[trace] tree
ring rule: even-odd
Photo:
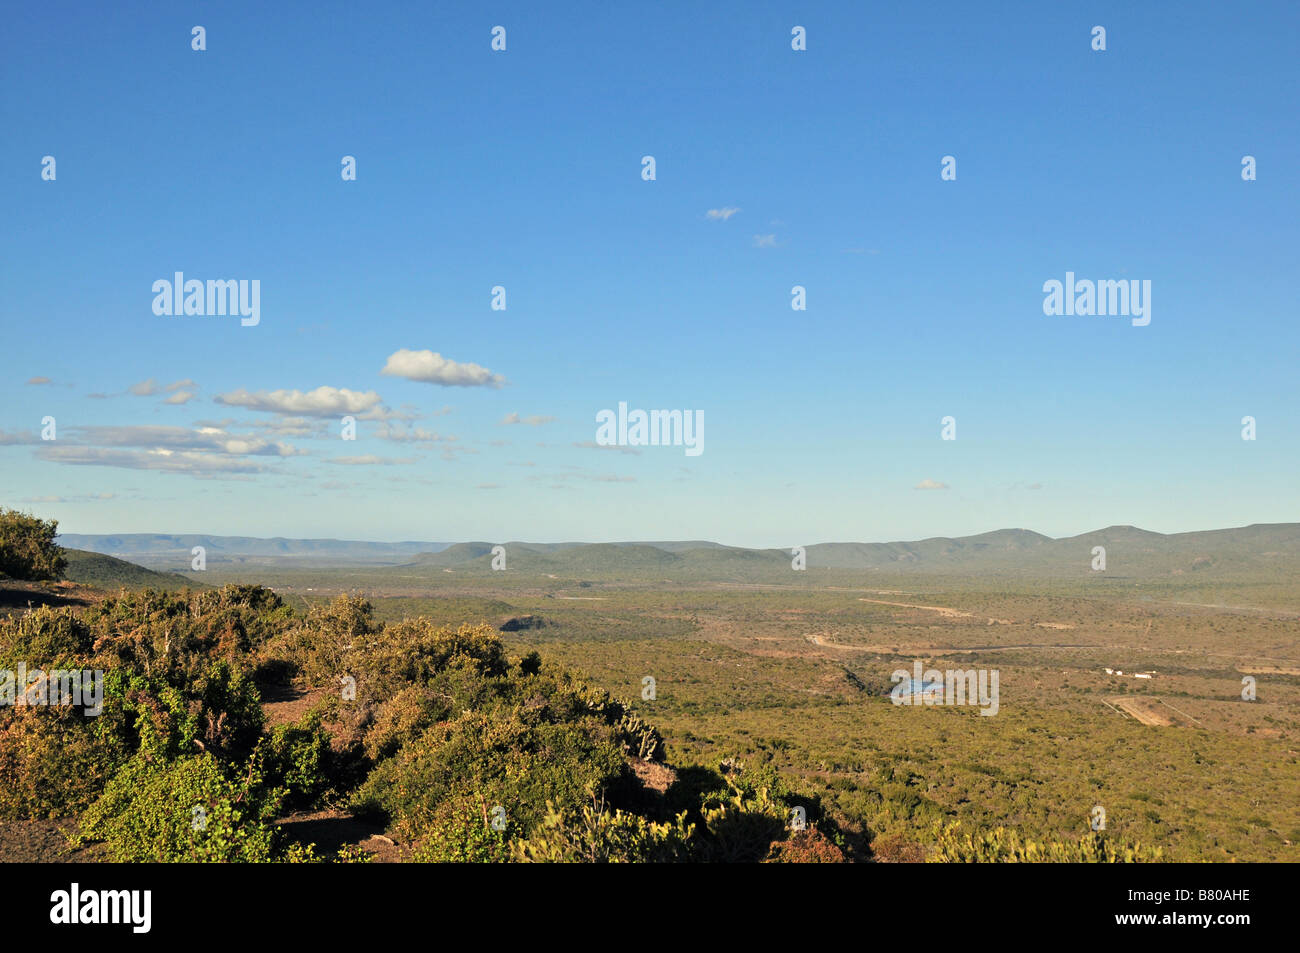
[[[41,520],[34,516],[10,509],[0,509],[0,576],[29,581],[52,580],[60,578],[66,569],[67,561],[63,549],[55,543],[58,524],[56,520]]]

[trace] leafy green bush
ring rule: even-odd
[[[68,562],[62,548],[55,543],[58,523],[54,520],[45,521],[12,509],[0,509],[0,577],[34,581],[61,579]]]
[[[295,807],[313,806],[331,789],[336,772],[329,737],[322,725],[322,712],[313,709],[295,723],[278,725],[268,735],[265,742],[265,761],[267,784],[285,789],[285,805]]]
[[[499,863],[509,860],[511,840],[519,834],[519,824],[507,817],[503,831],[493,828],[489,805],[485,801],[463,798],[444,804],[431,823],[427,825],[412,852],[411,859],[417,862],[450,863]]]
[[[356,797],[358,807],[378,808],[389,814],[401,836],[416,839],[439,818],[440,805],[455,798],[480,798],[506,808],[507,816],[526,830],[543,818],[549,798],[572,808],[611,787],[628,773],[624,755],[610,727],[589,716],[573,722],[555,723],[537,718],[535,713],[518,709],[508,712],[467,712],[454,721],[437,724],[376,767]]]
[[[102,841],[110,857],[117,862],[267,862],[276,858],[276,830],[271,822],[280,806],[284,791],[265,787],[258,756],[236,774],[207,753],[162,764],[137,756],[117,773],[102,795],[83,816],[76,844]]]

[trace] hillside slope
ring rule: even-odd
[[[73,582],[108,589],[124,588],[133,589],[148,587],[170,591],[178,590],[188,586],[192,588],[205,588],[204,584],[195,582],[177,574],[156,572],[130,562],[103,554],[64,548],[67,559],[66,580]]]

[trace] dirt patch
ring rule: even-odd
[[[48,583],[26,583],[5,579],[0,585],[0,614],[46,606],[57,607],[84,607],[103,600],[107,596],[106,592],[86,586],[68,582]]]
[[[1170,726],[1195,727],[1199,725],[1197,719],[1170,705],[1161,698],[1150,696],[1110,696],[1107,701],[1145,725],[1164,727]]]
[[[975,615],[970,612],[943,607],[909,604],[875,599],[861,598],[859,601],[890,606],[935,612],[944,617],[961,618],[971,618]]]
[[[1150,698],[1136,698],[1121,696],[1111,696],[1107,701],[1122,711],[1145,725],[1152,726],[1170,726],[1175,722],[1162,710],[1158,700]]]
[[[332,690],[324,688],[310,688],[306,689],[290,686],[271,686],[262,688],[263,710],[268,728],[297,721]]]
[[[76,831],[77,819],[69,817],[60,819],[7,821],[0,825],[0,863],[84,863],[107,861],[102,845],[92,845],[82,848],[75,848],[69,845],[66,833]]]
[[[356,817],[336,808],[313,812],[302,812],[288,815],[276,821],[277,826],[292,840],[305,844],[314,844],[318,855],[329,858],[345,847],[358,848],[370,854],[374,863],[396,863],[402,860],[402,849],[384,834],[382,822]]]

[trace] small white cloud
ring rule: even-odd
[[[428,350],[415,351],[403,348],[389,356],[381,374],[400,377],[414,381],[445,386],[501,388],[506,382],[505,378],[476,363],[460,363]]]
[[[919,490],[946,490],[950,488],[948,484],[926,478],[919,483],[913,488]]]
[[[753,241],[754,247],[763,248],[768,248],[775,247],[777,243],[775,234],[767,234],[765,235],[753,235]]]
[[[725,207],[717,209],[709,209],[706,213],[707,219],[718,221],[725,221],[742,210],[736,207]]]
[[[128,388],[128,393],[137,396],[151,396],[156,393],[158,389],[156,382],[152,377],[146,380],[133,385]]]
[[[178,391],[167,398],[164,403],[170,405],[182,405],[187,403],[197,395],[193,392],[183,391]]]
[[[500,425],[516,425],[520,424],[528,426],[540,426],[554,421],[555,417],[537,415],[522,417],[516,412],[508,413],[500,422]]]
[[[640,455],[640,450],[630,446],[599,444],[593,441],[583,441],[572,444],[576,447],[587,449],[610,450],[635,455]]]
[[[328,459],[326,462],[333,464],[351,466],[367,466],[380,465],[385,466],[413,464],[419,459],[415,457],[403,458],[385,458],[374,455],[361,455],[359,456],[347,456]]]
[[[429,443],[455,441],[459,439],[454,435],[444,435],[418,427],[403,428],[394,426],[385,421],[376,431],[375,436],[379,438],[396,442]]]

